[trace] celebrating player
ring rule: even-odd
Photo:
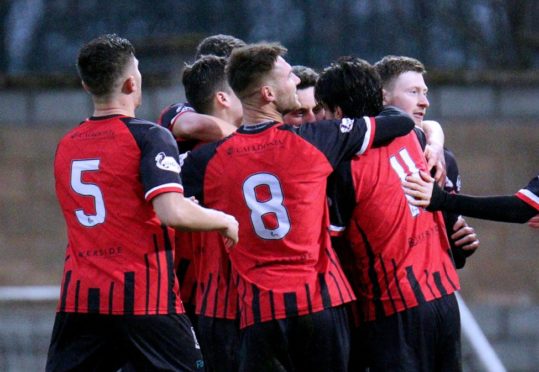
[[[237,242],[238,223],[233,217],[218,211],[203,208],[183,197],[177,146],[169,131],[153,123],[135,118],[135,110],[141,103],[141,75],[131,42],[115,35],[103,35],[83,46],[79,53],[77,65],[84,89],[91,94],[94,105],[93,115],[63,137],[57,148],[54,166],[57,196],[67,225],[68,241],[61,292],[47,362],[47,371],[72,370],[115,370],[128,363],[137,370],[203,370],[204,362],[189,319],[184,315],[173,265],[174,257],[173,230],[167,226],[197,231],[218,230],[232,244]]]
[[[351,369],[356,370],[368,366],[370,371],[433,371],[438,370],[457,371],[461,369],[460,350],[460,326],[458,305],[454,293],[459,287],[459,280],[449,252],[449,246],[441,213],[426,212],[409,204],[400,184],[407,174],[427,169],[426,160],[416,134],[410,133],[395,139],[386,146],[369,150],[366,154],[340,166],[338,170],[337,192],[332,194],[332,206],[337,209],[346,225],[347,245],[340,250],[353,288],[358,298],[361,327],[353,331]],[[340,59],[321,73],[315,91],[318,99],[324,106],[326,118],[339,119],[361,115],[393,114],[391,110],[382,110],[383,106],[381,81],[376,69],[364,60],[349,57]]]
[[[282,113],[299,108],[296,90],[299,80],[282,56],[287,50],[278,44],[261,43],[235,49],[231,54],[227,67],[229,83],[243,104],[244,124],[235,133],[221,141],[202,146],[188,155],[182,171],[186,186],[204,205],[222,209],[236,216],[242,225],[239,244],[229,252],[240,302],[240,319],[242,330],[240,356],[240,371],[274,370],[342,371],[347,369],[349,345],[347,315],[342,305],[353,300],[353,295],[329,241],[326,195],[326,179],[339,162],[356,154],[363,154],[374,143],[381,143],[411,130],[414,122],[406,116],[382,118],[365,118],[307,124],[298,127],[282,123]]]

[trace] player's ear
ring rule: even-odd
[[[137,88],[135,79],[133,75],[129,75],[124,81],[121,88],[122,93],[129,94],[133,93]]]
[[[390,93],[384,88],[382,89],[383,97],[383,106],[388,105],[389,100],[390,101],[389,97]]]
[[[275,101],[276,96],[273,88],[271,85],[265,85],[260,88],[261,90],[261,95],[265,101],[266,100],[267,102],[271,102]]]
[[[339,120],[343,118],[343,113],[341,108],[339,107],[341,106],[336,106],[334,111],[334,115],[335,119]]]
[[[228,107],[230,106],[230,100],[227,93],[222,91],[219,91],[215,93],[215,98],[217,102],[218,103],[223,106]]]

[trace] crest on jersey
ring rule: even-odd
[[[342,118],[340,125],[339,125],[341,133],[347,133],[351,131],[354,125],[354,121],[353,119],[345,118],[343,120]]]
[[[174,158],[170,156],[166,156],[165,152],[161,152],[156,155],[155,159],[157,167],[163,170],[170,171],[179,174],[181,169],[179,164],[178,163]]]

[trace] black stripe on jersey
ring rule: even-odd
[[[167,291],[168,289],[167,297],[167,304],[168,314],[177,314],[176,305],[177,300],[175,290],[174,291],[175,285],[176,275],[174,266],[174,262],[173,249],[168,231],[168,227],[166,225],[162,225],[163,234],[164,238],[164,244],[165,256],[167,272]]]
[[[213,317],[215,317],[217,316],[218,304],[219,286],[220,280],[221,282],[221,276],[219,271],[217,274],[217,279],[216,288],[214,296],[214,302]]]
[[[443,265],[444,271],[446,278],[453,288],[454,291],[458,290],[457,286],[454,284],[449,275],[447,271],[447,267],[446,267],[445,263],[441,264]]]
[[[244,304],[246,303],[245,299],[247,294],[247,288],[244,284],[243,286],[243,292],[241,296],[241,303]],[[236,274],[236,288],[238,288],[238,298],[239,296],[239,292],[240,278],[239,274]],[[246,310],[242,312],[243,314],[243,319],[246,324],[247,320],[247,312]],[[238,306],[240,302],[238,299]],[[241,312],[240,310],[240,314],[241,316]]]
[[[80,287],[80,280],[77,280],[76,284],[75,299],[75,312],[78,312],[79,303]]]
[[[430,292],[434,299],[435,298],[437,297],[432,288],[429,282],[429,274],[428,270],[425,270],[426,279],[425,281],[428,288]]]
[[[253,295],[252,302],[252,307],[254,322],[256,323],[260,322],[261,318],[260,301],[260,292],[257,286],[253,284],[252,285],[252,291]]]
[[[157,269],[157,283],[156,304],[156,311],[158,314],[159,310],[160,303],[161,281],[161,266],[159,252],[159,247],[157,239],[157,237],[154,233],[153,238]]]
[[[321,290],[321,296],[324,309],[326,309],[332,307],[331,300],[327,284],[325,277],[323,273],[318,273],[318,278]]]
[[[229,300],[229,292],[232,284],[231,264],[228,260],[227,265],[228,281],[225,294],[225,300],[223,313],[223,317],[226,317],[228,308]]]
[[[200,310],[202,315],[206,316],[207,301],[208,299],[209,291],[211,287],[213,279],[213,275],[214,274],[210,273],[208,278],[208,282],[206,288],[203,282],[200,283],[200,286],[203,292],[203,296],[201,304],[201,310]]]
[[[386,290],[389,297],[393,312],[397,312],[397,309],[392,294],[390,290],[389,281],[389,277],[388,275],[386,266],[380,255],[380,260],[382,269],[384,273],[384,278],[386,286]]]
[[[110,285],[109,290],[109,314],[112,314],[113,310],[114,289],[115,284],[113,281]]]
[[[66,302],[67,298],[67,295],[71,279],[72,273],[71,269],[65,273],[64,284],[63,286],[61,299],[60,306],[60,312],[65,311]]]
[[[295,292],[287,292],[285,293],[284,294],[284,301],[286,316],[287,317],[298,316],[297,297]]]
[[[344,303],[345,300],[344,300],[342,292],[340,286],[339,286],[335,276],[332,272],[329,272],[329,274],[332,278],[337,288],[341,302],[342,303]]]
[[[193,304],[195,303],[196,295],[197,290],[198,282],[195,281],[192,286],[187,302]]]
[[[310,292],[310,288],[309,284],[305,284],[306,296],[307,301],[308,305],[308,310],[309,314],[311,314],[313,310],[312,307],[312,302]]]
[[[145,259],[146,277],[146,295],[145,304],[146,310],[145,312],[147,316],[149,313],[150,290],[150,266],[149,261],[148,254],[143,255]]]
[[[88,291],[88,313],[99,313],[100,309],[100,292],[99,288],[89,288]]]
[[[383,305],[381,299],[381,290],[379,281],[378,276],[376,272],[375,265],[375,257],[374,252],[365,232],[363,230],[357,221],[354,219],[353,221],[358,232],[360,233],[365,246],[365,248],[368,258],[368,276],[372,285],[373,298],[375,309],[376,318],[383,317],[384,315],[384,310]],[[381,256],[379,260],[382,260]]]
[[[128,315],[132,315],[134,313],[135,291],[135,272],[125,272],[124,275],[124,314]]]
[[[269,291],[270,301],[270,307],[272,319],[275,319],[275,307],[274,298],[274,294],[272,290]]]
[[[407,268],[406,266],[407,277],[408,281],[415,296],[417,301],[420,305],[425,303],[426,301],[424,295],[421,290],[419,282],[417,280],[413,271],[413,267],[412,266],[408,266]]]
[[[326,254],[332,264],[336,269],[342,282],[346,283],[349,281],[348,280],[344,273],[342,269],[342,267],[336,258],[333,256],[328,248],[326,248]],[[351,290],[350,286],[345,286],[345,288],[349,297],[347,298],[353,298],[353,294]],[[335,283],[339,291],[340,294],[341,290],[338,284],[339,282],[335,279]],[[341,298],[342,300],[342,296],[341,294]]]
[[[395,259],[392,259],[393,270],[395,283],[402,301],[405,307],[405,309],[408,309],[408,305],[404,296],[402,290],[400,286],[400,283],[397,276],[397,265]]]
[[[189,259],[181,258],[179,261],[178,266],[176,271],[180,285],[181,288],[183,285],[186,273],[189,266],[191,262]]]
[[[447,294],[447,292],[442,283],[440,272],[434,272],[433,275],[436,286],[441,294],[443,295],[441,296],[446,296]]]

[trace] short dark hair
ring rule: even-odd
[[[214,94],[218,91],[225,91],[230,89],[227,83],[225,72],[226,60],[224,57],[219,57],[212,55],[205,55],[200,58],[191,65],[187,65],[184,70],[182,80],[185,90],[187,100],[198,113],[209,114],[212,109],[212,101]]]
[[[378,72],[382,81],[382,85],[386,87],[393,83],[396,78],[403,73],[411,71],[423,74],[427,72],[424,65],[418,60],[414,58],[403,56],[388,55],[383,58],[374,65]]]
[[[220,34],[208,36],[199,43],[196,50],[195,59],[199,59],[202,55],[214,55],[223,57],[227,57],[231,54],[232,50],[236,48],[245,46],[247,44],[242,40],[230,35]]]
[[[115,82],[120,77],[134,57],[135,49],[129,41],[114,34],[106,34],[93,39],[82,47],[79,52],[77,62],[77,67],[80,77],[86,86],[90,93],[96,96],[103,96],[111,93]]]
[[[356,57],[342,57],[323,70],[316,84],[315,91],[315,96],[317,101],[328,107],[331,111],[335,111],[336,107],[340,107],[345,117],[377,116],[383,109],[383,98],[380,78],[375,68],[371,64],[364,60]]]
[[[301,65],[296,65],[291,68],[294,74],[299,77],[300,81],[296,89],[304,89],[310,87],[314,87],[319,76],[319,74],[314,70],[312,68]]]
[[[229,59],[226,69],[229,84],[236,94],[241,99],[251,92],[250,91],[254,87],[260,84],[263,78],[271,72],[278,57],[286,55],[287,49],[278,43],[257,43],[234,49]]]

